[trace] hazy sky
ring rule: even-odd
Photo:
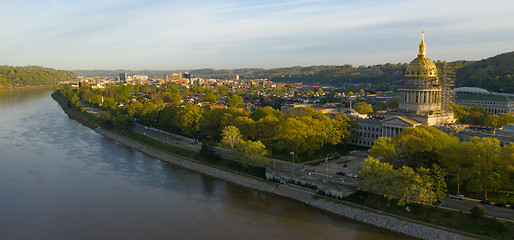
[[[293,66],[330,65],[370,65],[388,63],[409,62],[416,57],[421,36],[421,30],[425,28],[425,39],[428,57],[433,60],[478,60],[514,50],[514,0],[497,0],[479,1],[471,0],[389,1],[367,0],[303,0],[276,1],[266,0],[244,1],[189,0],[185,1],[144,0],[0,0],[0,65],[22,66],[37,65],[61,69],[151,69],[170,70],[175,69],[263,67],[268,68]]]

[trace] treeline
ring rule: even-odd
[[[499,92],[514,93],[514,52],[508,52],[489,58],[471,63],[456,70],[456,86],[480,87],[492,91]]]
[[[362,184],[363,189],[380,193],[390,197],[401,199],[400,203],[405,203],[411,201],[425,203],[433,203],[441,200],[444,194],[447,183],[457,183],[457,195],[462,184],[468,192],[483,192],[483,197],[486,201],[488,191],[514,191],[514,143],[502,147],[498,140],[493,138],[483,138],[475,137],[467,142],[461,142],[457,137],[449,135],[429,126],[422,125],[405,129],[399,134],[393,138],[383,137],[378,138],[370,151],[371,159],[367,160],[361,170],[360,175],[363,179]],[[445,174],[447,182],[443,184],[440,180]]]
[[[336,145],[349,143],[351,137],[355,135],[356,122],[345,115],[339,115],[332,119],[323,114],[310,108],[293,108],[284,113],[271,107],[258,107],[251,109],[244,108],[243,100],[238,94],[228,93],[224,99],[226,106],[218,105],[212,108],[208,106],[202,107],[194,103],[182,102],[182,98],[187,97],[195,92],[202,98],[206,99],[211,95],[220,94],[225,89],[206,89],[199,87],[192,89],[187,89],[176,86],[169,88],[158,88],[154,85],[119,85],[111,84],[103,89],[93,89],[88,86],[84,86],[75,91],[69,85],[64,85],[60,91],[73,104],[79,105],[80,101],[105,109],[101,117],[121,128],[129,128],[134,120],[146,125],[150,125],[168,131],[184,135],[213,144],[218,144],[222,137],[222,132],[225,127],[232,126],[239,130],[242,140],[262,143],[269,153],[293,151],[298,154],[311,154],[317,151]]]
[[[50,84],[64,81],[68,81],[76,78],[75,74],[71,72],[36,66],[16,67],[7,66],[3,65],[5,66],[0,66],[0,89],[9,89],[19,87],[42,85]]]

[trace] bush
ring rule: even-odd
[[[478,218],[479,218],[483,217],[485,213],[484,210],[483,206],[479,205],[477,205],[470,210],[473,217]]]
[[[505,221],[499,219],[493,218],[492,224],[493,222],[494,226],[494,227],[498,232],[503,233],[507,231],[507,225]]]

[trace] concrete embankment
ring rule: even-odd
[[[67,108],[63,102],[59,101],[55,97],[69,117],[91,128],[98,133],[117,142],[155,158],[195,171],[253,189],[274,194],[291,199],[302,202],[310,206],[365,223],[397,232],[417,238],[426,239],[473,239],[450,232],[442,230],[437,228],[411,222],[386,215],[381,214],[342,204],[335,203],[327,200],[313,197],[315,195],[314,190],[288,184],[283,184],[276,186],[274,183],[256,179],[250,176],[219,169],[196,161],[167,153],[142,143],[117,135],[98,127],[90,122],[72,114]]]
[[[358,221],[404,234],[410,236],[422,239],[472,239],[474,238],[466,237],[461,235],[436,228],[403,220],[393,217],[364,210],[337,203],[323,199],[312,198],[307,204],[314,207],[325,210],[332,213]]]

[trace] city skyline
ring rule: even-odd
[[[320,65],[371,65],[387,63],[409,63],[416,55],[423,28],[427,47],[427,57],[433,60],[478,60],[514,50],[514,2],[497,0],[485,3],[480,1],[390,1],[386,3],[375,1],[239,1],[194,1],[182,2],[157,0],[151,1],[131,1],[111,0],[75,1],[65,0],[41,1],[29,0],[0,3],[2,11],[0,18],[5,24],[0,44],[0,65],[24,66],[35,65],[69,70],[88,69],[129,69],[134,70],[197,69],[204,68],[227,69],[260,67],[267,68]]]

